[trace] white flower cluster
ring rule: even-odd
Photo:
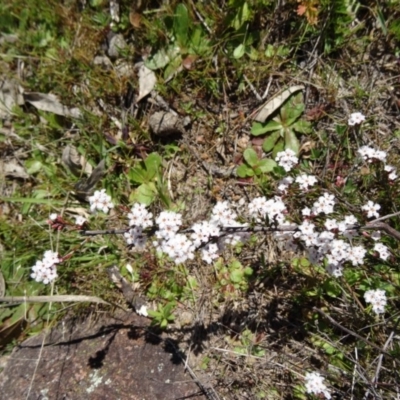
[[[177,233],[182,223],[182,215],[171,211],[164,211],[155,219],[159,229],[154,233],[157,239],[153,243],[157,250],[168,255],[177,265],[190,259],[194,259],[195,245],[183,234]]]
[[[128,231],[124,233],[124,237],[128,245],[129,246],[133,247],[137,250],[144,250],[145,246],[147,242],[147,236],[143,234],[143,228],[140,226],[132,226]]]
[[[108,213],[108,211],[114,207],[114,205],[111,201],[111,197],[107,194],[106,195],[105,189],[101,189],[100,191],[95,191],[94,195],[89,197],[90,209],[93,212],[100,210],[104,212],[104,213]]]
[[[358,112],[356,112],[351,114],[348,120],[348,125],[350,126],[359,125],[363,122],[365,121],[365,117],[362,113]]]
[[[277,189],[279,193],[285,194],[287,191],[289,187],[294,181],[294,180],[292,177],[288,176],[280,180],[278,183]]]
[[[390,165],[385,165],[384,170],[389,173],[388,175],[388,179],[392,181],[396,179],[397,179],[397,171],[395,167]]]
[[[326,385],[323,383],[324,379],[319,373],[315,372],[310,372],[312,373],[306,373],[305,380],[306,381],[305,385],[307,393],[317,395],[322,394],[324,395],[326,399],[331,399],[331,395]]]
[[[148,228],[153,226],[153,214],[149,212],[144,204],[136,203],[135,203],[131,209],[131,211],[127,216],[129,219],[129,226],[132,227],[139,227],[144,228],[142,229]]]
[[[158,229],[155,233],[155,239],[153,244],[159,252],[167,254],[175,263],[179,264],[194,258],[195,249],[204,246],[201,250],[201,258],[209,264],[219,256],[219,250],[218,245],[214,243],[210,243],[213,239],[217,240],[221,234],[221,228],[231,228],[243,226],[236,220],[237,215],[230,207],[228,201],[218,202],[213,208],[210,220],[194,224],[191,228],[191,232],[190,237],[178,232],[182,224],[182,215],[171,211],[162,211],[155,220]],[[153,217],[152,213],[148,212],[145,205],[136,203],[131,209],[131,212],[128,214],[130,229],[123,234],[128,245],[140,250],[144,249],[147,241],[147,237],[143,230],[153,226]],[[233,234],[224,234],[225,243],[234,244],[243,239],[243,235],[231,233]]]
[[[387,260],[390,255],[389,248],[381,243],[376,243],[374,246],[374,250],[378,252],[379,253],[379,257],[384,260]]]
[[[31,278],[32,278],[38,282],[43,282],[45,285],[53,281],[58,277],[57,273],[56,264],[60,263],[61,261],[56,253],[49,250],[44,253],[43,259],[36,262],[36,263],[32,268]]]
[[[385,307],[387,303],[387,301],[386,294],[384,290],[377,289],[375,290],[369,290],[364,294],[364,298],[366,302],[371,304],[373,310],[376,314],[380,314],[385,312]]]
[[[365,145],[365,146],[360,147],[357,151],[357,152],[362,158],[362,159],[371,163],[374,160],[378,160],[384,162],[386,161],[387,154],[385,151],[377,150],[371,147]]]
[[[351,245],[342,239],[338,239],[337,236],[339,233],[348,238],[351,239],[357,235],[357,231],[351,228],[358,222],[354,216],[350,215],[343,220],[339,222],[334,219],[327,219],[324,224],[327,230],[320,232],[316,231],[316,226],[308,220],[303,221],[298,227],[298,231],[293,234],[294,238],[302,241],[308,252],[309,261],[313,264],[322,263],[325,258],[328,262],[327,271],[334,276],[338,277],[342,275],[344,262],[350,262],[353,266],[362,265],[367,250],[362,246],[357,246]]]
[[[361,209],[367,212],[367,217],[370,218],[374,217],[376,218],[380,217],[379,216],[378,210],[382,207],[380,205],[371,201],[368,201],[368,203],[362,206]]]
[[[286,207],[281,198],[276,196],[268,200],[264,197],[259,197],[254,199],[249,203],[248,208],[249,214],[256,222],[260,223],[265,222],[265,218],[268,217],[270,223],[276,223],[281,224],[285,222],[285,217],[284,212],[286,211]]]
[[[324,195],[319,197],[317,201],[313,204],[312,210],[312,214],[317,215],[321,213],[329,214],[333,213],[333,209],[335,202],[335,196],[331,194],[325,193],[324,194]]]
[[[300,189],[304,190],[308,190],[308,188],[314,186],[317,181],[316,177],[312,175],[309,175],[303,174],[298,176],[297,175],[295,182],[299,184]]]
[[[278,165],[282,167],[288,172],[298,163],[298,159],[294,151],[290,149],[286,149],[285,151],[279,152],[278,152],[276,157],[275,160],[278,164]]]

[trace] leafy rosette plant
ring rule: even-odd
[[[311,132],[311,123],[300,118],[304,111],[305,107],[302,93],[293,96],[287,101],[284,104],[273,118],[264,123],[254,122],[251,131],[252,135],[257,136],[269,134],[263,143],[262,148],[266,153],[272,151],[274,158],[278,152],[288,148],[292,150],[297,154],[299,153],[300,144],[296,134],[307,134]]]
[[[237,175],[241,178],[249,178],[255,176],[259,176],[265,173],[270,172],[278,165],[274,160],[270,159],[259,159],[255,150],[251,148],[249,148],[244,151],[243,156],[245,162],[237,168]]]

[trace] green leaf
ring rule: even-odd
[[[231,24],[231,25],[236,31],[240,29],[243,24],[251,18],[250,10],[248,5],[247,2],[244,2],[238,10]]]
[[[135,202],[135,201],[143,204],[150,205],[154,200],[156,196],[157,192],[155,185],[151,182],[152,183],[145,183],[139,186],[134,192],[132,196],[130,196],[130,202]]]
[[[233,53],[233,57],[237,59],[240,59],[245,53],[245,46],[244,44],[240,44],[240,45],[236,47]]]
[[[153,70],[161,69],[165,67],[170,61],[170,58],[165,49],[160,49],[159,51],[152,56],[145,60],[145,66],[150,69]]]
[[[265,56],[268,58],[273,57],[275,53],[275,49],[273,45],[272,44],[268,44],[266,49],[265,52]]]
[[[276,157],[277,153],[283,151],[285,147],[284,141],[281,139],[279,139],[279,140],[276,144],[273,150],[272,157],[274,160]]]
[[[27,173],[31,175],[36,173],[40,171],[41,170],[43,166],[42,162],[36,160],[32,160],[32,159],[26,161],[25,165],[27,169]]]
[[[258,168],[264,173],[271,172],[277,165],[277,164],[274,160],[270,159],[262,159],[258,165]]]
[[[144,162],[146,167],[148,179],[150,180],[154,178],[159,170],[160,165],[161,167],[162,160],[160,156],[156,153],[151,153],[145,160]]]
[[[243,156],[248,165],[252,166],[252,167],[257,165],[259,163],[259,159],[255,150],[251,148],[248,148],[244,151]]]
[[[266,153],[272,150],[280,136],[280,132],[278,131],[276,132],[274,132],[271,134],[264,140],[262,148]]]
[[[182,57],[179,55],[178,55],[173,58],[166,68],[163,75],[165,80],[169,80],[179,69],[181,67],[182,61]]]
[[[238,269],[240,270],[235,269],[235,270],[230,273],[230,278],[231,282],[236,283],[240,283],[243,279],[243,270]]]
[[[300,145],[298,140],[294,132],[290,129],[286,129],[285,135],[284,140],[285,138],[285,148],[288,149],[288,148],[294,151],[296,155],[299,153]]]
[[[140,184],[146,183],[148,181],[147,172],[144,167],[139,165],[131,169],[128,174],[129,179],[134,182]]]
[[[311,132],[311,123],[307,121],[303,120],[300,120],[296,122],[292,126],[294,130],[300,133],[307,134]]]
[[[185,48],[188,41],[188,36],[189,26],[190,22],[187,7],[181,3],[177,5],[175,10],[173,28],[176,38],[178,43],[181,48]]]
[[[250,267],[246,267],[244,270],[244,275],[249,276],[251,276],[253,273],[253,269]]]
[[[294,96],[282,107],[281,112],[281,116],[284,121],[286,126],[292,125],[303,113],[305,106],[303,100],[303,93],[299,93]]]
[[[255,136],[258,136],[264,134],[268,132],[272,132],[278,130],[282,128],[282,124],[274,120],[270,120],[267,124],[260,123],[258,122],[254,122],[251,129],[251,134]]]
[[[254,176],[254,170],[245,164],[243,164],[239,166],[236,171],[237,175],[241,178],[245,178]]]

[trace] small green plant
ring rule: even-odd
[[[299,141],[296,134],[307,134],[311,132],[311,123],[300,118],[304,111],[305,107],[302,93],[299,94],[292,96],[287,100],[274,117],[265,123],[254,122],[251,131],[252,135],[255,136],[268,135],[263,143],[263,149],[266,153],[272,151],[274,156],[280,151],[287,148],[292,149],[297,155],[300,147]]]
[[[135,201],[148,205],[152,203],[158,192],[160,195],[160,185],[161,181],[160,168],[162,164],[162,158],[156,153],[151,153],[147,158],[129,171],[128,178],[134,185],[139,185],[130,197],[130,201],[134,202]]]
[[[241,334],[239,340],[235,343],[234,352],[245,355],[252,355],[258,357],[263,357],[265,354],[265,350],[258,345],[257,342],[256,335],[249,330],[250,329],[245,329]]]
[[[152,325],[158,326],[162,329],[166,328],[169,322],[173,322],[175,318],[172,314],[172,312],[177,304],[174,302],[170,302],[164,305],[159,304],[157,309],[156,311],[152,310],[148,311],[149,316],[153,318],[152,321]]]
[[[247,290],[248,286],[248,281],[253,273],[253,269],[250,267],[243,267],[241,263],[238,260],[234,259],[230,264],[226,265],[221,258],[215,263],[215,267],[217,274],[217,278],[223,292],[227,294],[233,294],[237,291],[243,291]]]
[[[237,168],[237,175],[242,178],[246,178],[250,177],[259,176],[268,172],[271,172],[277,164],[274,160],[270,159],[259,159],[254,149],[249,148],[244,151],[243,156],[245,162]]]
[[[159,49],[157,52],[147,59],[145,63],[148,68],[153,70],[164,69],[164,80],[170,78],[173,74],[177,72],[182,65],[193,61],[197,57],[205,56],[211,52],[211,46],[209,41],[205,36],[201,27],[193,24],[190,18],[187,7],[183,4],[178,4],[172,17],[165,18],[165,23],[168,34],[168,45]],[[191,59],[186,59],[189,55]]]

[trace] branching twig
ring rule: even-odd
[[[377,350],[381,353],[386,355],[394,359],[398,359],[396,357],[385,351],[380,347],[371,342],[355,332],[343,326],[337,322],[331,317],[321,310],[315,307],[313,307],[313,311],[317,312],[323,316],[332,324],[347,333],[353,336],[367,344]]]

